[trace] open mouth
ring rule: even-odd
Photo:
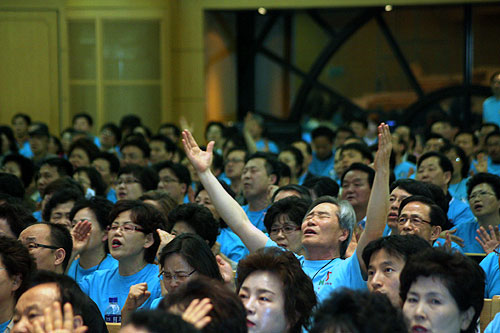
[[[113,249],[120,247],[122,244],[119,240],[115,239],[112,240],[112,244],[111,244]]]
[[[317,233],[312,229],[305,229],[303,233],[305,235],[314,235]]]
[[[247,319],[247,327],[250,327],[248,328],[252,327],[256,326],[254,325],[256,324],[251,321]]]
[[[412,327],[412,332],[426,332],[428,331],[425,327],[417,325]]]

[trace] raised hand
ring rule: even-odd
[[[213,152],[214,142],[212,141],[208,143],[206,151],[201,150],[191,133],[187,130],[183,130],[182,135],[183,139],[182,140],[184,148],[186,155],[193,166],[198,173],[202,173],[209,169],[211,165],[213,156]]]
[[[500,244],[500,240],[498,236],[499,228],[498,226],[494,226],[488,225],[489,232],[482,226],[477,230],[477,234],[479,234],[475,238],[481,246],[486,254],[493,252]]]
[[[200,330],[204,328],[211,321],[211,317],[207,314],[212,310],[213,306],[211,303],[209,298],[205,298],[201,300],[197,299],[193,300],[182,314],[182,319],[187,322],[190,323],[198,329]]]
[[[79,253],[85,249],[89,242],[91,232],[92,228],[92,224],[89,220],[79,221],[72,229],[71,232],[73,240],[73,252]]]
[[[54,302],[52,306],[47,307],[44,311],[44,325],[42,325],[40,321],[36,320],[34,324],[34,333],[82,333],[87,332],[88,329],[87,326],[83,326],[75,327],[74,315],[72,307],[70,303],[66,303],[64,306],[64,317],[61,311],[61,307],[59,302]]]
[[[160,229],[158,229],[156,230],[160,238],[160,244],[157,251],[157,258],[161,257],[160,256],[161,250],[171,241],[175,238],[175,235],[173,235],[164,230]]]
[[[390,157],[392,150],[392,139],[390,131],[389,126],[382,122],[378,127],[378,150],[377,150],[374,162],[374,169],[377,171],[381,171],[381,168],[389,168]]]

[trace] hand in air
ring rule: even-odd
[[[201,150],[191,133],[187,130],[183,130],[182,135],[183,139],[182,140],[185,152],[187,157],[198,173],[202,173],[209,169],[212,162],[214,142],[212,141],[208,143],[206,151]]]

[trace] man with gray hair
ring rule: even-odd
[[[305,251],[305,256],[298,256],[304,271],[312,280],[319,301],[324,300],[335,288],[344,287],[359,289],[367,288],[363,277],[366,271],[361,255],[365,246],[371,241],[382,236],[385,225],[387,211],[379,208],[388,206],[389,182],[389,158],[392,147],[390,131],[387,125],[381,124],[379,128],[379,146],[375,163],[376,171],[372,194],[369,205],[365,230],[358,240],[351,239],[353,227],[356,221],[355,214],[350,204],[345,201],[338,201],[332,197],[321,197],[312,203],[302,223],[302,241]],[[193,165],[199,176],[200,180],[212,199],[213,203],[223,219],[240,238],[251,252],[263,247],[278,246],[251,223],[242,209],[224,190],[210,170],[210,165],[212,158],[213,142],[208,143],[206,152],[201,150],[189,131],[183,131],[183,142],[187,157]],[[356,249],[350,258],[345,258],[349,244]]]

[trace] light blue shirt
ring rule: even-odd
[[[481,261],[480,266],[484,271],[486,275],[485,293],[484,298],[491,298],[496,295],[500,295],[500,283],[499,260],[499,256],[494,252],[489,254]]]
[[[447,216],[451,223],[456,226],[462,223],[473,221],[475,220],[475,217],[470,209],[469,205],[459,200],[453,198],[449,203],[449,207],[448,211]]]
[[[227,256],[228,258],[237,263],[249,254],[249,251],[238,236],[229,228],[222,228],[217,238],[217,241],[220,245],[220,252]]]
[[[325,160],[319,160],[317,157],[315,152],[313,152],[312,156],[312,160],[308,168],[309,172],[316,176],[321,177],[321,176],[330,177],[331,173],[331,170],[333,170],[335,153],[336,152],[332,151],[332,156]],[[342,175],[338,175],[339,177]]]
[[[277,145],[273,141],[269,140],[259,139],[261,140],[256,141],[256,147],[258,151],[266,151],[266,141],[267,143],[268,152],[274,153],[275,154],[279,154],[279,149]]]
[[[494,123],[500,126],[500,100],[493,96],[492,96],[488,98],[483,102],[483,122],[487,122]]]
[[[247,205],[242,206],[243,209],[249,219],[253,225],[257,227],[260,231],[266,232],[266,228],[264,224],[264,218],[268,208],[266,207],[265,209],[258,211],[250,211],[248,203]]]
[[[465,203],[468,204],[467,186],[466,185],[469,178],[464,178],[458,183],[454,184],[450,184],[448,188],[449,192],[452,197]]]
[[[403,161],[403,162],[399,164],[394,168],[394,172],[395,178],[396,180],[401,179],[405,179],[409,177],[411,171],[411,175],[414,175],[417,169],[416,165],[408,161]]]
[[[315,292],[318,298],[318,303],[320,303],[329,297],[329,296],[335,289],[346,287],[344,288],[367,290],[366,282],[363,279],[357,255],[355,250],[353,255],[346,259],[337,258],[330,260],[307,260],[302,256],[295,255],[300,262],[303,270],[312,280]],[[265,247],[277,247],[276,243],[269,239]]]
[[[129,276],[120,276],[118,267],[114,269],[96,271],[95,273],[87,276],[81,280],[79,284],[81,289],[85,293],[96,303],[104,319],[104,313],[109,303],[109,297],[117,297],[120,308],[123,308],[131,286],[139,283],[146,282],[151,295],[141,307],[146,309],[150,308],[152,300],[161,296],[161,290],[160,279],[158,278],[159,272],[159,266],[152,264],[147,264],[141,271]]]
[[[97,265],[88,269],[83,269],[79,264],[80,259],[74,260],[68,270],[67,275],[74,279],[78,283],[86,276],[90,275],[96,271],[101,270],[114,269],[118,267],[118,261],[109,254],[107,254],[103,261]]]
[[[484,332],[485,333],[496,333],[500,332],[500,313],[497,313],[494,318],[486,328]]]
[[[484,253],[484,251],[480,244],[479,244],[475,238],[477,235],[477,230],[480,226],[475,219],[474,220],[457,225],[454,229],[456,230],[455,235],[463,239],[464,243],[463,251],[466,253]]]

